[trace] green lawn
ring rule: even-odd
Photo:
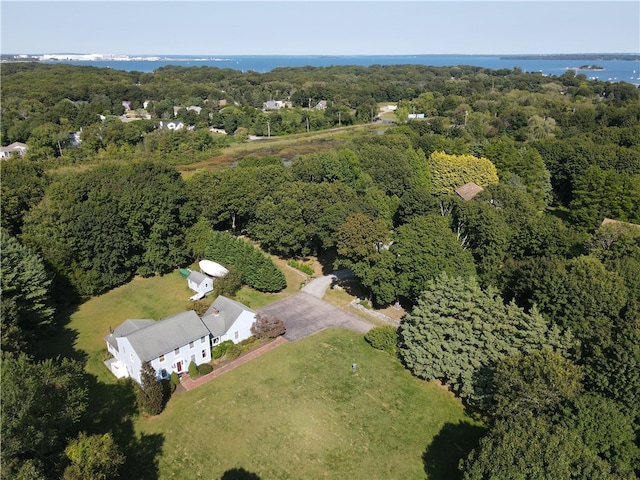
[[[163,414],[153,418],[130,417],[132,399],[130,391],[114,378],[102,363],[105,335],[127,318],[163,318],[188,308],[190,293],[183,278],[175,272],[161,277],[140,278],[84,303],[71,316],[66,335],[50,339],[49,349],[63,351],[67,342],[85,357],[91,380],[91,430],[112,429],[129,457],[121,478],[178,479],[219,479],[227,472],[224,478],[297,479],[317,478],[390,479],[456,479],[458,460],[473,448],[483,429],[466,415],[460,402],[438,384],[415,379],[395,359],[370,347],[361,334],[339,329],[329,330],[300,341],[286,344],[194,390],[173,396]],[[286,293],[264,296],[246,290],[244,297],[251,300],[254,308],[275,300]],[[299,282],[298,275],[287,272],[293,283]],[[258,477],[242,476],[243,471],[234,469],[255,473]],[[355,374],[350,369],[354,361],[358,365]]]
[[[228,471],[241,468],[263,479],[425,479],[425,461],[433,473],[429,478],[451,479],[457,476],[456,465],[462,453],[468,451],[481,430],[474,421],[466,416],[460,402],[440,386],[413,378],[399,363],[386,354],[372,349],[360,334],[340,329],[330,329],[302,340],[286,344],[192,391],[174,396],[161,416],[137,421],[137,429],[147,435],[163,435],[162,455],[159,462],[160,479],[218,479]],[[352,372],[352,362],[358,363],[356,373]],[[427,449],[437,436],[436,444]]]

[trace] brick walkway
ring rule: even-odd
[[[188,375],[183,375],[180,385],[187,391],[189,391],[251,360],[288,341],[283,337],[281,336],[267,344],[253,350],[235,360],[228,363],[206,375],[199,377],[195,379],[191,379]]]

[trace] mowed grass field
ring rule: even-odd
[[[163,436],[162,454],[159,460],[160,479],[218,479],[232,471],[243,470],[263,479],[413,479],[433,478],[450,479],[458,477],[456,466],[463,453],[471,449],[480,429],[474,421],[466,416],[462,405],[447,391],[434,383],[420,381],[409,374],[400,363],[385,353],[372,349],[360,334],[341,329],[329,329],[301,340],[285,344],[191,391],[174,396],[159,417],[141,419],[136,423],[140,433]],[[356,372],[351,371],[354,361],[357,365]]]
[[[299,341],[285,344],[191,391],[175,395],[160,416],[149,418],[134,416],[132,427],[140,438],[154,438],[157,444],[153,454],[157,469],[146,478],[173,479],[231,479],[236,478],[267,479],[458,479],[457,462],[474,447],[483,430],[480,423],[467,416],[460,402],[436,382],[425,382],[411,376],[396,359],[370,347],[361,334],[340,329],[331,329]],[[66,341],[86,359],[86,371],[95,379],[91,404],[97,422],[110,428],[120,422],[118,416],[132,400],[102,363],[105,350],[104,336],[127,318],[160,319],[189,308],[191,291],[177,271],[161,277],[140,278],[84,303],[70,316],[66,335],[50,339],[49,348],[64,350]],[[241,300],[256,309],[298,291],[301,275],[281,264],[289,285],[284,292],[266,295],[248,289],[241,292]],[[136,452],[124,452],[133,460]],[[126,470],[120,476],[128,479]]]

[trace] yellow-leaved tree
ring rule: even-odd
[[[469,154],[459,155],[450,155],[441,151],[433,152],[429,157],[428,162],[432,177],[433,194],[452,194],[458,188],[470,182],[473,182],[482,187],[498,183],[499,181],[495,165],[488,159],[483,157],[479,158]]]

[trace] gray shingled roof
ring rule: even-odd
[[[200,272],[195,271],[191,271],[191,272],[187,278],[192,281],[199,285],[209,277],[206,276]]]
[[[148,327],[157,323],[153,320],[149,319],[128,319],[120,325],[114,329],[112,333],[105,337],[106,341],[114,348],[118,350],[116,338],[120,337],[124,337],[135,331]]]
[[[126,336],[142,361],[149,361],[161,355],[169,352],[199,338],[209,335],[209,332],[194,310],[189,310],[166,318],[153,323],[145,328],[142,328],[122,336]]]
[[[224,335],[244,310],[252,313],[256,313],[239,302],[220,295],[215,300],[201,319],[214,337]]]

